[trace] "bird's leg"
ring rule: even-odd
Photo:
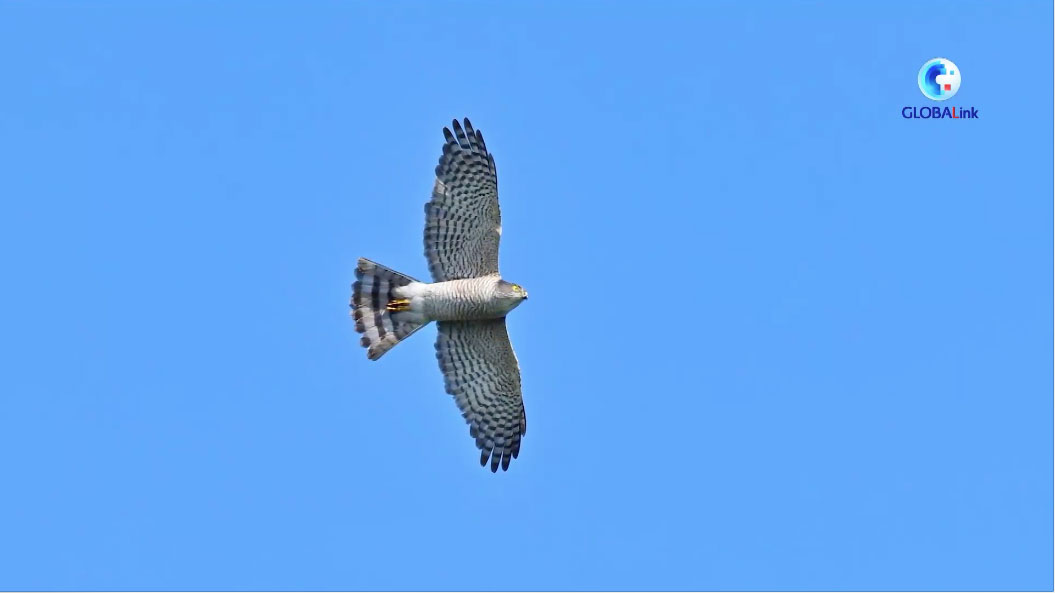
[[[410,309],[410,300],[405,298],[400,299],[393,299],[389,301],[386,307],[386,311],[392,312],[405,311]]]

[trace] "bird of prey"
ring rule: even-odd
[[[490,459],[490,471],[507,470],[511,459],[517,458],[526,428],[518,361],[508,338],[505,316],[529,296],[521,286],[506,281],[499,275],[498,252],[501,227],[495,161],[488,151],[482,134],[465,118],[464,126],[454,119],[452,129],[443,128],[445,141],[436,171],[431,200],[425,204],[424,250],[433,282],[423,282],[366,259],[359,258],[350,306],[357,331],[370,359],[375,361],[404,339],[431,321],[437,321],[436,356],[445,379],[445,390],[453,396],[481,453],[480,462],[485,467]]]

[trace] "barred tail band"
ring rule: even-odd
[[[368,359],[376,360],[423,325],[414,319],[411,313],[404,311],[398,306],[389,307],[389,303],[401,300],[395,289],[417,281],[412,278],[364,258],[359,258],[352,297],[350,304],[357,331],[362,334],[361,345],[367,349]]]

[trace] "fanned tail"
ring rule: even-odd
[[[353,292],[350,304],[357,331],[362,334],[361,345],[367,349],[368,359],[377,360],[390,349],[424,325],[419,316],[409,310],[409,304],[398,290],[417,280],[364,258],[359,258],[356,272],[357,279],[353,285]]]

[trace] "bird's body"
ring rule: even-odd
[[[481,465],[491,461],[491,470],[507,469],[511,459],[518,456],[522,437],[526,432],[526,419],[522,402],[519,366],[508,338],[504,317],[528,297],[521,286],[504,281],[498,271],[498,245],[501,229],[495,164],[480,135],[466,118],[464,127],[453,121],[454,132],[444,127],[445,142],[436,173],[432,199],[426,204],[425,253],[434,282],[423,282],[366,259],[359,259],[350,307],[369,359],[376,360],[402,340],[433,320],[438,323],[437,353],[447,392],[453,395],[481,452]]]
[[[479,278],[463,279],[432,283],[414,282],[398,289],[394,293],[397,297],[409,300],[409,311],[424,323],[431,321],[452,321],[483,320],[501,318],[522,302],[522,298],[516,294],[511,298],[502,298],[509,291],[503,289],[503,280],[497,276],[486,276]]]

